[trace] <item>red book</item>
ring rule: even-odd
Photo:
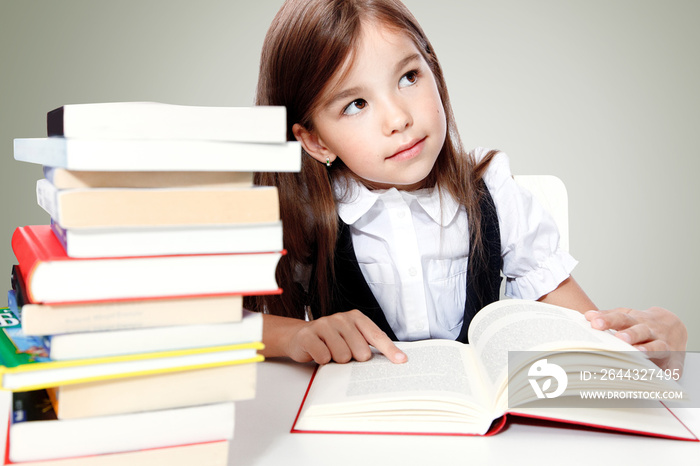
[[[606,430],[698,442],[698,436],[666,404],[686,400],[689,395],[680,383],[680,370],[660,369],[641,352],[610,333],[592,329],[582,313],[541,302],[510,299],[493,302],[479,311],[468,327],[469,343],[438,339],[395,343],[407,356],[407,362],[395,364],[377,352],[367,362],[331,363],[318,367],[310,382],[292,428],[295,433],[324,433],[488,436],[503,430],[507,418]]]
[[[233,293],[254,294],[277,293],[278,287],[275,277],[276,267],[284,251],[256,253],[154,256],[145,257],[69,258],[48,224],[17,227],[12,238],[12,249],[18,261],[29,300],[34,303],[58,303],[156,298],[163,297],[229,294]]]

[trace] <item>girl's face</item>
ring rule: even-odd
[[[308,153],[321,162],[332,161],[337,157],[369,186],[376,189],[395,187],[399,189],[416,189],[430,172],[444,143],[446,132],[446,118],[434,77],[427,63],[409,37],[375,22],[363,23],[361,37],[354,58],[348,68],[341,70],[329,84],[320,99],[321,104],[312,117],[313,130],[308,131],[299,125],[294,125],[294,135],[301,141]]]

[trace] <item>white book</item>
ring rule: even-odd
[[[96,455],[25,462],[21,462],[21,466],[157,466],[190,466],[194,464],[201,466],[226,466],[228,462],[228,454],[230,446],[230,441],[226,440],[183,445],[171,447]]]
[[[106,103],[68,104],[47,113],[47,127],[49,136],[57,136],[104,139],[198,139],[255,142],[284,142],[286,138],[286,108],[281,106],[222,107],[177,105],[153,102],[114,102]]]
[[[7,436],[12,413],[12,392],[5,390],[0,390],[0,439],[4,440],[0,442],[0,457],[5,458],[6,456],[6,451],[7,443],[4,439],[7,439]]]
[[[17,257],[28,301],[35,303],[62,303],[111,300],[242,293],[255,294],[279,291],[275,275],[277,265],[283,252],[130,257],[74,259],[68,257],[48,225],[19,227],[13,235],[12,247]]]
[[[13,417],[9,430],[9,459],[14,462],[31,461],[120,452],[232,439],[234,432],[234,402],[228,402],[189,407],[77,419],[59,420],[55,417],[45,390],[15,393],[13,397]]]
[[[295,141],[266,144],[220,141],[213,141],[161,139],[146,140],[116,139],[100,139],[52,137],[48,138],[18,138],[14,140],[14,156],[16,160],[72,170],[99,171],[220,171],[265,172],[298,172],[301,166],[301,145]]]
[[[52,221],[52,228],[69,257],[82,258],[99,257],[149,256],[188,254],[241,253],[283,250],[283,233],[281,221],[264,223],[219,225],[196,225],[137,227],[90,228],[74,228],[64,229]]]
[[[76,359],[105,357],[141,353],[147,353],[213,346],[221,346],[262,341],[262,314],[245,311],[241,322],[162,327],[62,334],[46,336],[43,343],[48,350],[48,355],[53,361]]]

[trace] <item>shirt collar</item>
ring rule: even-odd
[[[375,191],[371,191],[358,182],[352,179],[347,179],[347,181],[339,182],[334,182],[334,187],[335,195],[337,199],[338,214],[343,222],[349,225],[353,224],[369,211],[374,205],[379,198],[379,193]]]
[[[396,189],[371,191],[356,180],[350,179],[347,182],[347,194],[342,183],[335,182],[334,187],[335,193],[338,200],[338,213],[342,221],[350,226],[371,210],[379,198],[391,191]],[[449,225],[457,214],[461,205],[450,195],[443,190],[440,196],[440,190],[432,188],[413,192],[399,191],[408,204],[415,199],[420,206],[430,217],[435,223],[443,227]]]
[[[435,188],[425,189],[414,192],[401,192],[407,200],[410,197],[415,198],[418,203],[422,208],[432,219],[437,224],[444,227],[450,224],[455,217],[460,207],[460,206],[450,194],[443,190]]]

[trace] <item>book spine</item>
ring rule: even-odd
[[[35,421],[50,421],[57,420],[57,416],[50,401],[46,390],[38,390],[34,391],[17,392],[13,393],[13,413],[11,423],[16,424]]]
[[[63,228],[52,218],[51,221],[51,229],[59,242],[67,254],[68,250],[67,231]]]
[[[17,227],[14,232],[11,241],[11,246],[18,261],[21,277],[26,287],[27,294],[30,301],[33,301],[31,287],[32,276],[35,270],[42,261],[42,257],[44,258],[48,257],[48,252],[44,249],[42,244],[34,234],[32,230],[26,227]]]
[[[14,315],[19,315],[19,309],[16,296],[16,292],[13,290],[8,290],[8,308]],[[0,326],[4,327],[9,325],[5,325],[5,321],[0,321]],[[0,314],[1,316],[5,314]]]
[[[48,136],[64,136],[64,107],[60,107],[47,113],[47,132]]]
[[[42,337],[37,336],[36,338],[41,341],[41,344],[46,352],[46,353],[50,359],[51,357],[52,336],[48,335],[44,336],[40,336]]]
[[[16,348],[3,329],[0,329],[0,376],[9,368],[14,368],[32,362],[30,355],[24,354],[18,354]],[[2,381],[2,387],[4,387],[4,378]]]
[[[16,294],[14,290],[8,290],[8,309],[0,309],[0,327],[4,328],[7,327],[17,327],[20,323],[21,314],[20,313],[21,309],[18,305],[16,297]]]
[[[55,184],[56,171],[56,167],[47,166],[43,166],[42,168],[44,176],[47,180],[53,184]]]
[[[60,212],[58,204],[58,190],[49,180],[45,179],[37,180],[36,189],[37,204],[48,213],[52,219],[56,219],[56,221],[60,222]]]
[[[29,302],[28,298],[26,294],[26,287],[24,284],[23,280],[19,266],[15,264],[12,268],[11,277],[11,283],[12,289],[15,293],[15,297],[18,309],[21,309],[25,304]]]

